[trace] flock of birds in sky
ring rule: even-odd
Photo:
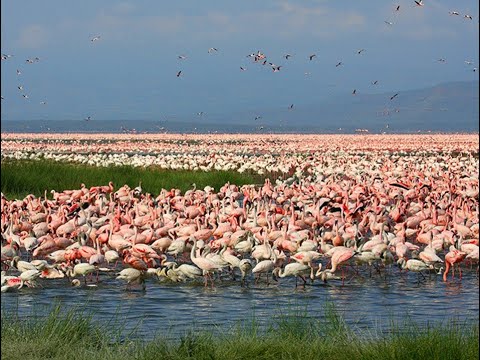
[[[245,56],[251,59],[253,63],[265,66],[269,66],[272,72],[280,72],[285,65],[278,65],[268,60],[266,54],[259,50]],[[18,85],[17,87],[21,95],[25,99],[30,99],[23,85]],[[39,57],[25,59],[25,64],[34,64],[40,61]],[[473,66],[474,62],[470,60],[464,60],[465,64],[471,67],[472,72],[476,72],[477,68]],[[96,35],[90,38],[90,43],[95,43],[101,41],[101,35]],[[220,51],[215,47],[210,47],[207,52],[212,55]],[[423,7],[425,2],[421,1],[414,0],[414,7]],[[177,55],[178,61],[184,61],[188,59],[188,56],[184,54]],[[8,60],[15,55],[9,54],[2,54],[1,60]],[[314,61],[318,56],[314,53],[307,56],[309,61]],[[175,73],[177,78],[185,76],[183,70],[179,70]],[[287,62],[295,55],[287,53],[283,57]],[[461,16],[460,12],[456,11],[450,11],[448,15],[455,16]],[[361,55],[367,50],[363,48],[356,50],[356,55]],[[86,122],[92,121],[94,116],[90,115],[83,118]],[[463,18],[467,20],[474,20],[470,14],[464,14]],[[392,112],[388,109],[378,113],[382,115],[388,115]],[[393,22],[389,20],[384,20],[386,26],[394,26]],[[335,66],[337,68],[344,66],[343,61],[338,61]],[[389,97],[392,102],[399,94],[398,92]],[[440,58],[436,61],[440,63],[446,63],[446,58]],[[371,85],[375,86],[379,84],[379,80],[372,80]],[[239,71],[247,71],[247,66],[241,65]],[[22,76],[22,71],[18,68],[16,71],[18,77]],[[48,105],[46,100],[39,101],[39,105]],[[396,5],[394,12],[400,12],[400,5]],[[352,95],[359,94],[356,88],[352,90]],[[294,109],[294,104],[290,104],[287,109],[291,110]],[[254,120],[262,119],[262,115],[256,115]],[[201,111],[196,114],[200,116],[205,115],[205,112]],[[399,112],[398,107],[391,111]],[[304,72],[306,76],[311,74],[308,72]],[[4,100],[3,95],[0,99]],[[263,125],[259,129],[263,129]],[[387,123],[386,128],[389,128]]]

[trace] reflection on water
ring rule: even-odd
[[[404,274],[400,276],[380,277],[356,277],[342,285],[340,281],[333,281],[326,284],[319,282],[295,289],[294,279],[283,279],[280,283],[267,286],[260,284],[244,288],[230,281],[219,282],[215,288],[204,288],[202,281],[197,283],[173,284],[149,280],[146,292],[139,289],[127,291],[112,278],[104,278],[98,287],[71,287],[64,279],[45,281],[42,288],[22,289],[17,292],[1,293],[3,312],[18,311],[20,315],[32,315],[32,311],[39,313],[48,313],[57,302],[61,303],[64,309],[74,307],[92,312],[96,321],[116,319],[125,326],[126,331],[137,330],[140,336],[153,337],[157,332],[174,338],[193,328],[227,328],[255,318],[257,324],[265,324],[279,314],[295,311],[320,319],[325,316],[325,304],[332,303],[349,324],[361,329],[379,328],[387,329],[393,321],[402,322],[409,318],[417,322],[440,322],[453,316],[469,320],[478,319],[479,303],[478,280],[472,272],[460,280],[443,282],[440,276],[418,281],[416,274]]]

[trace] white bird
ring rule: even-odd
[[[40,104],[45,105],[48,103],[45,101],[41,101]]]
[[[472,20],[473,20],[473,17],[471,15],[467,14],[463,16],[465,17],[463,18],[466,18]]]
[[[18,68],[16,71],[17,75],[20,75],[21,73],[21,72]]]
[[[102,36],[98,35],[96,36],[95,36],[89,40],[92,42],[94,42],[100,40],[100,37]]]
[[[19,90],[23,90],[24,89],[22,85],[21,85],[17,87]]]
[[[312,267],[308,265],[296,262],[287,264],[283,270],[278,267],[274,269],[274,274],[279,277],[282,278],[289,276],[295,276],[296,282],[296,288],[297,286],[297,277],[299,277],[306,283],[305,275],[310,274],[311,278],[315,277],[314,276]]]
[[[28,95],[25,94],[21,95],[25,98],[29,98]]]
[[[384,21],[387,25],[392,26],[393,24],[393,22],[389,21]]]
[[[82,275],[84,279],[85,285],[86,283],[86,276],[96,270],[96,267],[90,264],[86,263],[79,263],[74,266],[73,271],[70,267],[65,274],[70,277],[74,277],[78,275]]]
[[[244,67],[240,66],[240,70],[244,71],[248,70]]]
[[[178,59],[183,60],[187,58],[188,57],[184,55],[180,55],[179,54]]]
[[[216,48],[212,47],[208,49],[208,53],[215,52],[213,51],[217,52],[219,50]]]
[[[239,264],[238,266],[240,270],[242,275],[241,279],[242,285],[246,283],[245,277],[252,271],[253,265],[252,261],[249,259],[242,259]]]
[[[449,14],[452,15],[459,15],[459,12],[455,11],[450,11]]]
[[[406,269],[410,271],[417,272],[419,272],[431,269],[431,266],[427,265],[427,264],[420,260],[414,259],[409,259],[407,262],[404,258],[400,258],[397,262],[397,263],[402,269]]]
[[[132,268],[126,268],[124,269],[118,273],[116,279],[121,280],[123,280],[127,282],[127,290],[131,283],[136,283],[138,282],[142,284],[142,288],[145,289],[144,277],[142,272],[140,270]]]

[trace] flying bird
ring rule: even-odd
[[[274,64],[270,63],[272,68],[273,72],[277,72],[280,71],[281,67],[284,67],[282,66],[278,66]]]
[[[240,66],[240,70],[244,71],[248,70],[244,67]]]
[[[176,75],[176,77],[180,77],[182,72],[183,71],[178,71]]]
[[[384,21],[387,25],[392,26],[393,24],[393,22],[388,21]]]
[[[376,80],[372,82],[372,85],[377,85],[378,84],[378,80]]]
[[[473,63],[473,61],[471,61],[465,60],[467,61],[463,61],[468,65],[472,65]]]
[[[86,121],[90,121],[92,119],[91,116],[89,116],[83,119]]]
[[[398,93],[394,94],[394,95],[390,97],[390,100],[393,100],[397,95],[398,97]]]
[[[289,109],[293,109],[294,105],[295,104],[291,104],[289,107]]]
[[[201,116],[205,113],[202,111],[200,112],[198,112],[197,115]]]
[[[178,59],[183,60],[187,58],[185,55],[180,55],[179,54]]]
[[[445,58],[441,58],[436,61],[440,62],[446,62],[446,59]]]
[[[424,4],[423,5],[423,0],[414,0],[414,1],[417,6],[423,6]]]
[[[2,54],[1,56],[1,60],[6,60],[11,57],[13,57],[13,55],[7,54]]]
[[[356,95],[356,89],[354,89],[352,93],[352,95]]]
[[[21,95],[25,98],[29,98],[28,95],[25,94]]]
[[[452,15],[459,15],[459,12],[455,11],[450,11],[449,14]]]
[[[467,19],[473,20],[473,17],[471,15],[467,14],[463,16],[465,17],[463,18],[469,18]]]
[[[45,105],[48,103],[45,101],[41,101],[40,104]]]
[[[342,62],[338,62],[336,65],[336,67],[343,65],[343,63]]]
[[[208,53],[215,52],[219,51],[218,50],[217,48],[212,47],[208,49]]]
[[[396,11],[399,11],[400,10],[400,6],[399,4],[396,8]]]
[[[261,116],[255,116],[255,120],[261,119],[263,117]]]
[[[285,53],[284,58],[288,60],[291,56],[292,58],[292,55],[290,54],[286,54]]]
[[[359,49],[357,52],[357,54],[360,54],[364,51],[366,50],[364,49]]]
[[[309,60],[311,61],[315,56],[316,58],[316,54],[313,54],[309,56]]]
[[[100,36],[98,35],[96,36],[95,36],[89,40],[92,42],[94,42],[100,40]]]
[[[21,86],[21,85],[17,87],[19,90],[23,90],[24,89],[23,86]]]
[[[21,72],[18,68],[16,71],[17,76],[18,75],[22,74],[21,73]]]

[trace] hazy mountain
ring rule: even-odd
[[[195,114],[189,117],[171,117],[157,121],[143,120],[109,120],[93,119],[89,121],[54,121],[36,120],[14,121],[2,120],[2,132],[37,132],[41,131],[80,132],[107,132],[136,131],[159,132],[163,131],[176,132],[303,132],[352,132],[359,128],[366,129],[374,133],[385,131],[390,132],[443,131],[448,132],[479,132],[479,81],[470,82],[453,82],[441,84],[432,87],[399,92],[392,100],[395,93],[369,94],[360,92],[333,97],[328,100],[314,104],[296,104],[290,109],[288,103],[276,108],[267,107],[241,112],[209,114]]]

